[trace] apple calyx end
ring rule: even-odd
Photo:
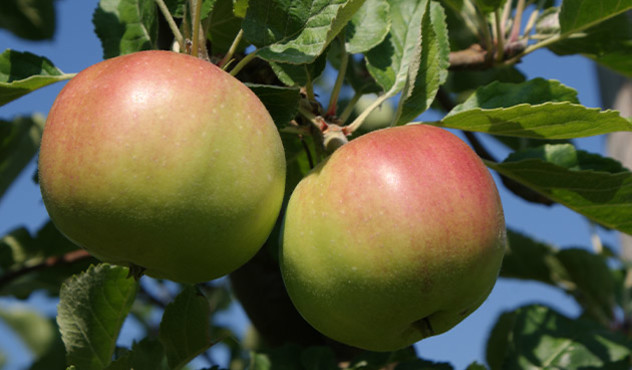
[[[133,263],[130,263],[129,268],[129,272],[127,278],[134,277],[135,281],[139,281],[142,276],[143,276],[146,269],[145,267],[140,266]]]
[[[430,321],[429,316],[428,316],[416,321],[411,324],[411,327],[422,334],[424,339],[425,338],[430,337],[436,335],[436,333],[433,328]]]

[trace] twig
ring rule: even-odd
[[[202,0],[191,0],[195,2],[195,6],[193,16],[193,24],[192,41],[193,39],[192,51],[193,55],[197,57],[199,56],[199,52],[198,47],[200,40],[200,24],[201,14]]]
[[[339,41],[341,45],[342,52],[342,56],[340,65],[337,77],[331,94],[326,115],[329,116],[333,116],[336,114],[338,97],[344,81],[345,75],[347,68],[349,58],[349,54],[346,52],[344,39],[339,37]]]
[[[228,61],[230,61],[241,41],[244,33],[243,29],[241,29],[236,36],[231,45],[227,53],[218,65],[220,68],[225,69],[224,67]]]
[[[159,8],[167,22],[174,36],[180,47],[180,50],[184,50],[185,45],[184,44],[184,38],[179,29],[174,19],[170,13],[164,1],[165,0],[155,0]]]
[[[247,55],[241,60],[235,66],[230,72],[231,76],[236,76],[242,68],[253,59],[256,57],[257,51],[258,50],[256,50],[251,53]]]
[[[0,276],[0,289],[14,280],[32,272],[58,266],[67,265],[86,259],[92,258],[92,256],[86,251],[82,249],[77,249],[60,256],[47,257],[44,261],[33,265],[23,267],[16,270],[6,272],[4,275]]]

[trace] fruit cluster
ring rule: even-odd
[[[285,187],[286,166],[282,142],[274,123],[261,101],[242,83],[208,62],[186,55],[163,51],[146,51],[105,60],[81,72],[64,87],[49,113],[39,155],[39,176],[44,202],[52,220],[64,235],[105,262],[133,266],[150,276],[188,283],[196,283],[218,278],[240,267],[254,255],[269,237],[281,211]],[[476,309],[487,297],[495,282],[504,253],[505,232],[503,212],[495,184],[483,163],[465,143],[445,130],[422,124],[373,131],[342,146],[304,178],[293,192],[284,214],[279,260],[289,297],[306,320],[325,335],[350,345],[377,351],[394,350],[451,328]]]

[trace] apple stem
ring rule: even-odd
[[[177,25],[174,19],[170,13],[164,1],[165,0],[155,0],[159,8],[167,22],[169,27],[171,30],[177,43],[179,44],[180,50],[184,50],[184,38]]]
[[[227,61],[228,63],[234,54],[242,39],[244,33],[242,28],[240,30],[233,41],[227,53],[218,65],[220,68],[225,69],[224,67],[227,66]]]
[[[509,38],[509,42],[510,44],[518,41],[520,30],[522,19],[522,15],[524,11],[525,4],[525,0],[519,0],[516,8],[516,12],[514,16],[513,28],[511,34]]]
[[[386,100],[390,97],[390,94],[384,94],[380,96],[355,119],[351,124],[346,127],[346,133],[350,134],[356,131],[363,123],[370,113]]]
[[[255,58],[258,51],[259,50],[256,50],[249,54],[248,54],[241,60],[235,66],[230,72],[231,76],[236,76],[243,67],[253,59]]]
[[[504,37],[505,39],[504,31],[504,27],[502,23],[501,15],[499,9],[496,9],[494,13],[495,18],[496,34],[497,45],[496,46],[497,49],[496,60],[500,62],[504,59]]]
[[[201,25],[200,21],[201,15],[202,0],[191,0],[191,7],[193,11],[192,17],[193,21],[193,25],[192,38],[193,42],[192,49],[192,56],[199,56],[198,46],[200,42],[200,33]]]
[[[344,35],[341,33],[338,38],[341,45],[342,52],[342,56],[340,65],[337,77],[331,94],[326,115],[327,116],[335,116],[336,112],[338,98],[343,84],[348,63],[349,55],[346,51],[345,46]]]
[[[343,111],[339,116],[339,120],[344,123],[350,116],[352,113],[356,104],[360,99],[363,95],[362,93],[356,92]]]

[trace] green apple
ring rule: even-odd
[[[373,351],[388,351],[400,349],[422,339],[449,330],[480,306],[494,287],[504,253],[506,236],[502,206],[494,181],[479,157],[460,139],[446,130],[426,125],[412,125],[375,131],[353,140],[336,151],[302,180],[291,195],[285,216],[280,261],[284,281],[293,303],[306,320],[320,332],[342,343]]]
[[[207,281],[229,273],[250,259],[264,243],[278,216],[284,192],[285,170],[284,151],[279,134],[268,112],[253,92],[236,79],[210,63],[191,56],[165,51],[146,51],[118,57],[101,62],[82,71],[65,86],[52,106],[44,129],[39,158],[39,177],[44,203],[53,222],[68,238],[102,260],[116,264],[140,266],[148,275],[189,283]]]
[[[389,126],[393,120],[395,115],[395,111],[390,101],[386,100],[371,112],[365,119],[363,123],[360,127],[360,131],[365,132],[372,131]],[[359,99],[354,108],[356,114],[359,115],[367,109],[378,97],[373,94],[369,95],[364,95]]]

